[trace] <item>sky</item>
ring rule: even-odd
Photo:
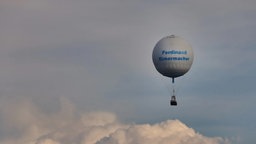
[[[252,61],[256,60],[256,31],[255,26],[256,0],[196,0],[192,1],[186,0],[133,0],[127,1],[113,0],[0,0],[0,144],[66,144],[104,144],[113,143],[120,144],[143,143],[168,143],[172,142],[176,144],[194,143],[219,144],[250,144],[256,142],[255,134],[256,130],[255,98],[256,64]],[[171,93],[171,80],[163,76],[156,71],[152,62],[152,51],[156,43],[163,37],[173,34],[180,36],[190,43],[194,51],[194,62],[189,72],[182,77],[176,79],[175,84],[178,106],[173,108],[168,105]]]

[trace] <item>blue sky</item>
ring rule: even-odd
[[[77,0],[72,1],[64,0],[21,0],[0,1],[0,98],[2,102],[2,109],[6,109],[5,104],[12,103],[23,106],[19,101],[28,101],[34,105],[38,111],[46,115],[53,115],[61,109],[60,99],[68,99],[80,112],[108,111],[115,114],[123,123],[157,123],[170,119],[177,119],[206,136],[213,137],[217,136],[230,139],[235,143],[242,143],[247,144],[255,142],[256,118],[254,113],[255,105],[255,74],[256,66],[253,62],[256,58],[255,39],[256,35],[255,0],[225,0],[207,1],[201,0],[189,1],[185,0],[179,1],[168,1],[164,0],[154,1],[149,0],[129,1],[109,0],[87,1]],[[185,39],[192,45],[195,56],[191,70],[184,76],[176,80],[177,95],[179,105],[175,108],[169,106],[171,84],[169,79],[162,76],[155,70],[151,58],[153,48],[158,40],[167,35],[177,34]],[[9,138],[18,137],[20,133],[14,132],[15,127],[8,126],[8,119],[0,118],[0,143]],[[16,110],[2,110],[0,114],[3,117]],[[8,128],[9,132],[4,132],[2,128]],[[9,119],[16,119],[15,115]]]

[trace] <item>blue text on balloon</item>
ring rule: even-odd
[[[185,56],[181,57],[175,57],[171,56],[173,57],[159,57],[159,61],[170,61],[168,60],[177,61],[189,61],[189,57],[183,57]],[[169,51],[168,51],[163,50],[162,53],[162,55],[175,55],[173,54],[178,55],[187,55],[187,51],[186,50],[182,51],[173,50]]]

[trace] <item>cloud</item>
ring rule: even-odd
[[[132,144],[136,143],[145,144],[157,144],[155,143],[164,144],[188,144],[186,143],[195,144],[201,143],[208,144],[212,144],[229,143],[228,141],[218,137],[212,138],[206,137],[200,134],[195,132],[193,129],[188,127],[180,121],[178,120],[168,120],[160,123],[154,124],[152,125],[148,124],[132,125],[125,129],[120,129],[111,134],[110,136],[101,140],[100,140],[99,144]]]
[[[136,143],[143,144],[153,144],[157,143],[164,144],[183,144],[192,143],[199,144],[197,143],[212,144],[228,144],[229,141],[220,137],[207,137],[200,134],[180,121],[178,120],[169,120],[154,124],[127,124],[119,121],[115,114],[108,112],[91,112],[83,113],[78,111],[71,102],[65,99],[60,99],[60,107],[58,111],[54,113],[46,113],[40,110],[32,101],[23,99],[17,100],[1,99],[1,107],[0,116],[4,123],[1,123],[1,135],[6,136],[1,138],[0,144],[13,144],[17,143],[22,144],[86,144],[132,144]]]

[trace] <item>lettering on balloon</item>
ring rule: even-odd
[[[181,51],[175,50],[167,51],[163,50],[161,54],[163,55],[159,57],[159,61],[189,61],[189,57],[186,57],[187,53],[189,53],[185,50]],[[185,56],[181,56],[181,55],[185,55]]]

